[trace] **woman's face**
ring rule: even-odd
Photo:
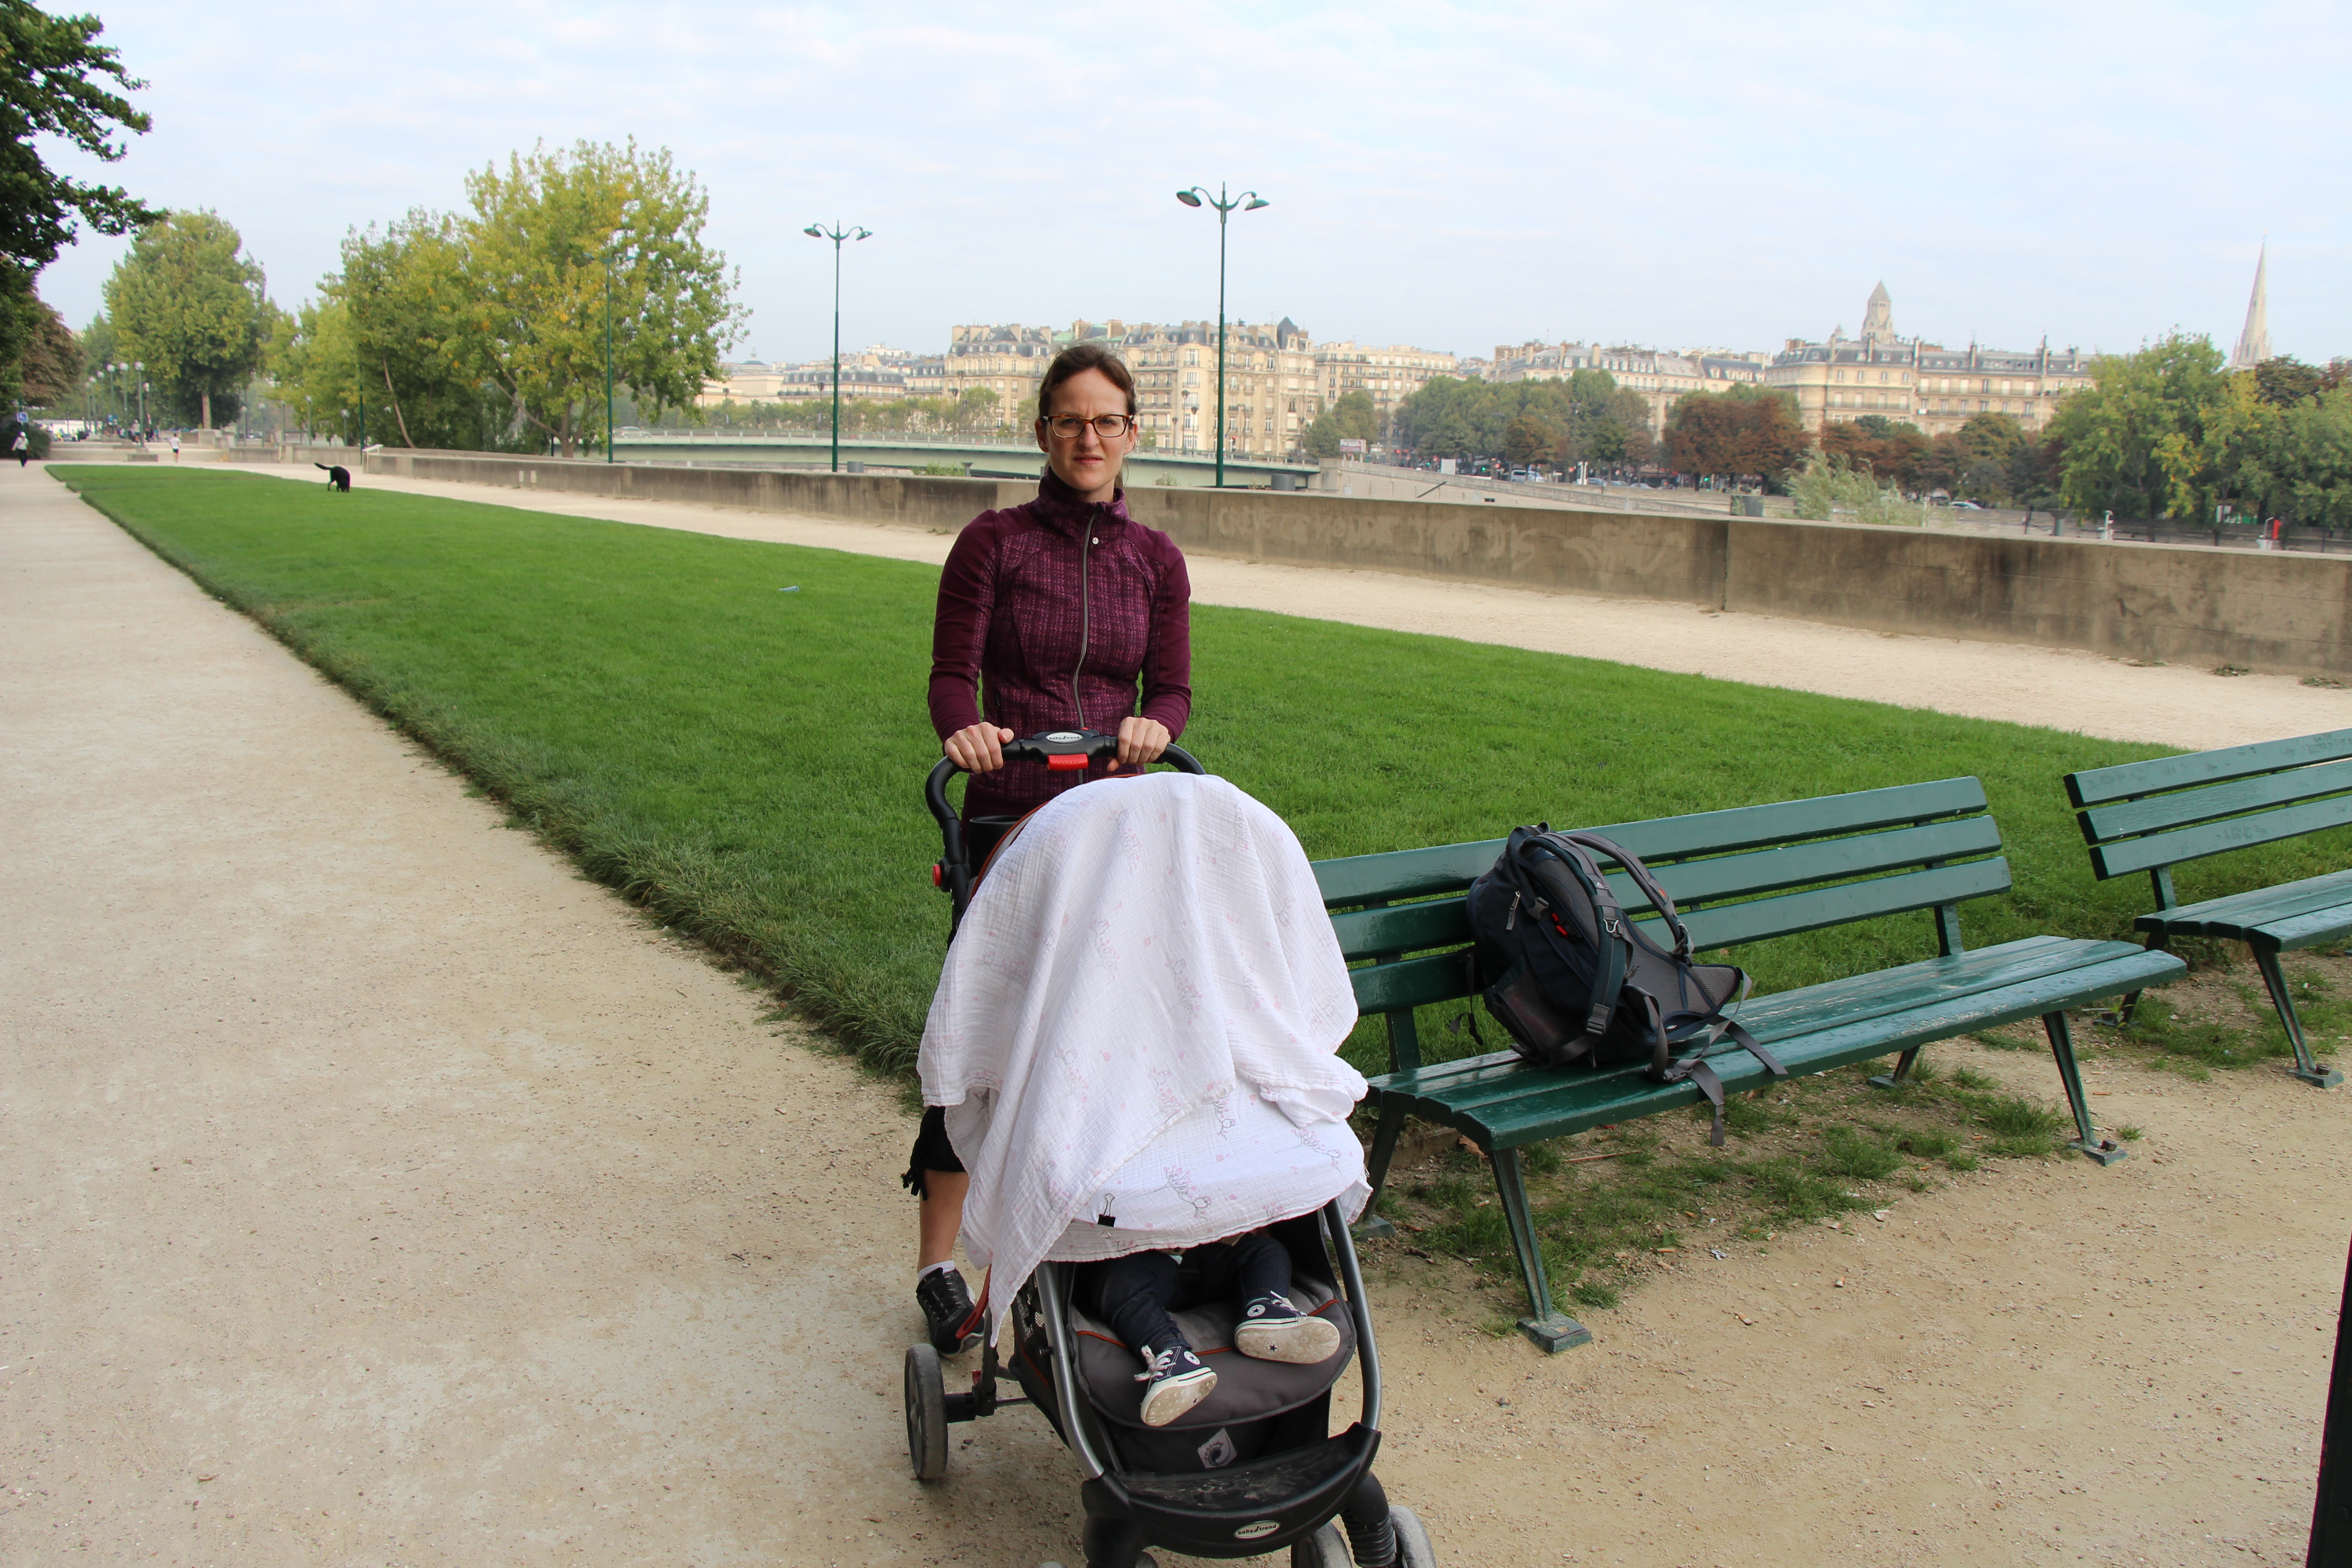
[[[1087,501],[1107,502],[1115,495],[1124,458],[1134,447],[1136,437],[1132,423],[1125,433],[1107,440],[1089,423],[1081,426],[1076,439],[1066,439],[1054,434],[1046,419],[1038,420],[1035,437],[1055,474]],[[1090,368],[1069,378],[1054,390],[1050,406],[1053,416],[1074,416],[1089,422],[1102,416],[1129,416],[1128,395],[1102,371]]]

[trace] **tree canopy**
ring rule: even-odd
[[[116,334],[117,358],[145,363],[145,378],[161,396],[163,412],[211,426],[215,416],[233,419],[242,390],[260,364],[274,314],[261,266],[242,254],[242,240],[236,227],[212,212],[173,212],[142,230],[104,286],[106,307]]]
[[[1774,482],[1795,467],[1813,443],[1799,421],[1793,399],[1784,392],[1739,382],[1720,392],[1693,391],[1677,399],[1670,415],[1664,444],[1665,461],[1675,472],[1732,477],[1750,476]]]
[[[1580,462],[1642,462],[1649,457],[1648,405],[1639,393],[1618,386],[1608,372],[1585,368],[1564,379],[1498,384],[1439,376],[1400,402],[1391,418],[1391,442],[1421,457],[1496,461],[1566,468]]]
[[[1303,433],[1301,444],[1307,454],[1322,461],[1340,457],[1343,438],[1369,442],[1377,436],[1377,413],[1369,393],[1359,390],[1346,393],[1320,412]]]

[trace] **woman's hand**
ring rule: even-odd
[[[1117,764],[1121,767],[1138,768],[1158,760],[1171,743],[1171,738],[1166,727],[1159,721],[1146,718],[1130,716],[1121,720],[1118,731]]]
[[[956,731],[945,740],[942,749],[946,757],[971,773],[982,774],[1000,770],[1004,764],[1001,745],[1016,738],[1011,730],[983,722]],[[1163,729],[1161,745],[1167,743]]]

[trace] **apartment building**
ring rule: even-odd
[[[1578,342],[1530,343],[1497,346],[1487,375],[1499,384],[1533,380],[1561,380],[1587,369],[1606,371],[1618,386],[1640,393],[1649,409],[1649,428],[1654,437],[1662,435],[1674,403],[1692,391],[1720,392],[1734,384],[1764,382],[1770,363],[1765,353],[1711,349],[1668,352],[1633,346]]]
[[[1379,430],[1387,430],[1396,405],[1437,375],[1454,376],[1461,371],[1454,354],[1401,345],[1375,346],[1346,342],[1317,345],[1313,351],[1318,389],[1326,405],[1350,392],[1362,391],[1371,397]]]
[[[2052,351],[2045,342],[2032,351],[1994,350],[1972,344],[1961,351],[1897,335],[1893,327],[1890,298],[1882,281],[1866,301],[1861,337],[1848,339],[1840,327],[1823,342],[1791,338],[1771,363],[1767,384],[1793,393],[1805,427],[1817,432],[1827,423],[1877,414],[1916,426],[1931,437],[1956,429],[1979,413],[2006,413],[2032,432],[2046,426],[2065,394],[2091,384],[2090,357],[2075,349]]]
[[[1228,322],[1225,332],[1225,445],[1228,455],[1279,459],[1298,450],[1305,429],[1320,408],[1315,350],[1309,334],[1286,318],[1274,324]],[[1146,323],[1123,331],[1112,342],[1137,379],[1139,434],[1145,444],[1161,449],[1213,452],[1217,445],[1216,327],[1214,321],[1187,321],[1163,326]]]
[[[820,360],[793,363],[751,361],[721,363],[719,376],[705,382],[697,405],[711,407],[728,402],[799,401],[832,395],[834,363],[829,356]],[[841,396],[845,400],[855,398],[886,401],[923,395],[912,390],[906,370],[915,360],[908,352],[876,343],[853,353],[845,352],[841,360]]]

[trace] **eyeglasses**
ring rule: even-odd
[[[1066,415],[1054,416],[1045,422],[1056,438],[1067,441],[1077,440],[1086,427],[1090,425],[1101,439],[1107,442],[1128,434],[1135,425],[1134,416],[1110,414],[1088,418]]]

